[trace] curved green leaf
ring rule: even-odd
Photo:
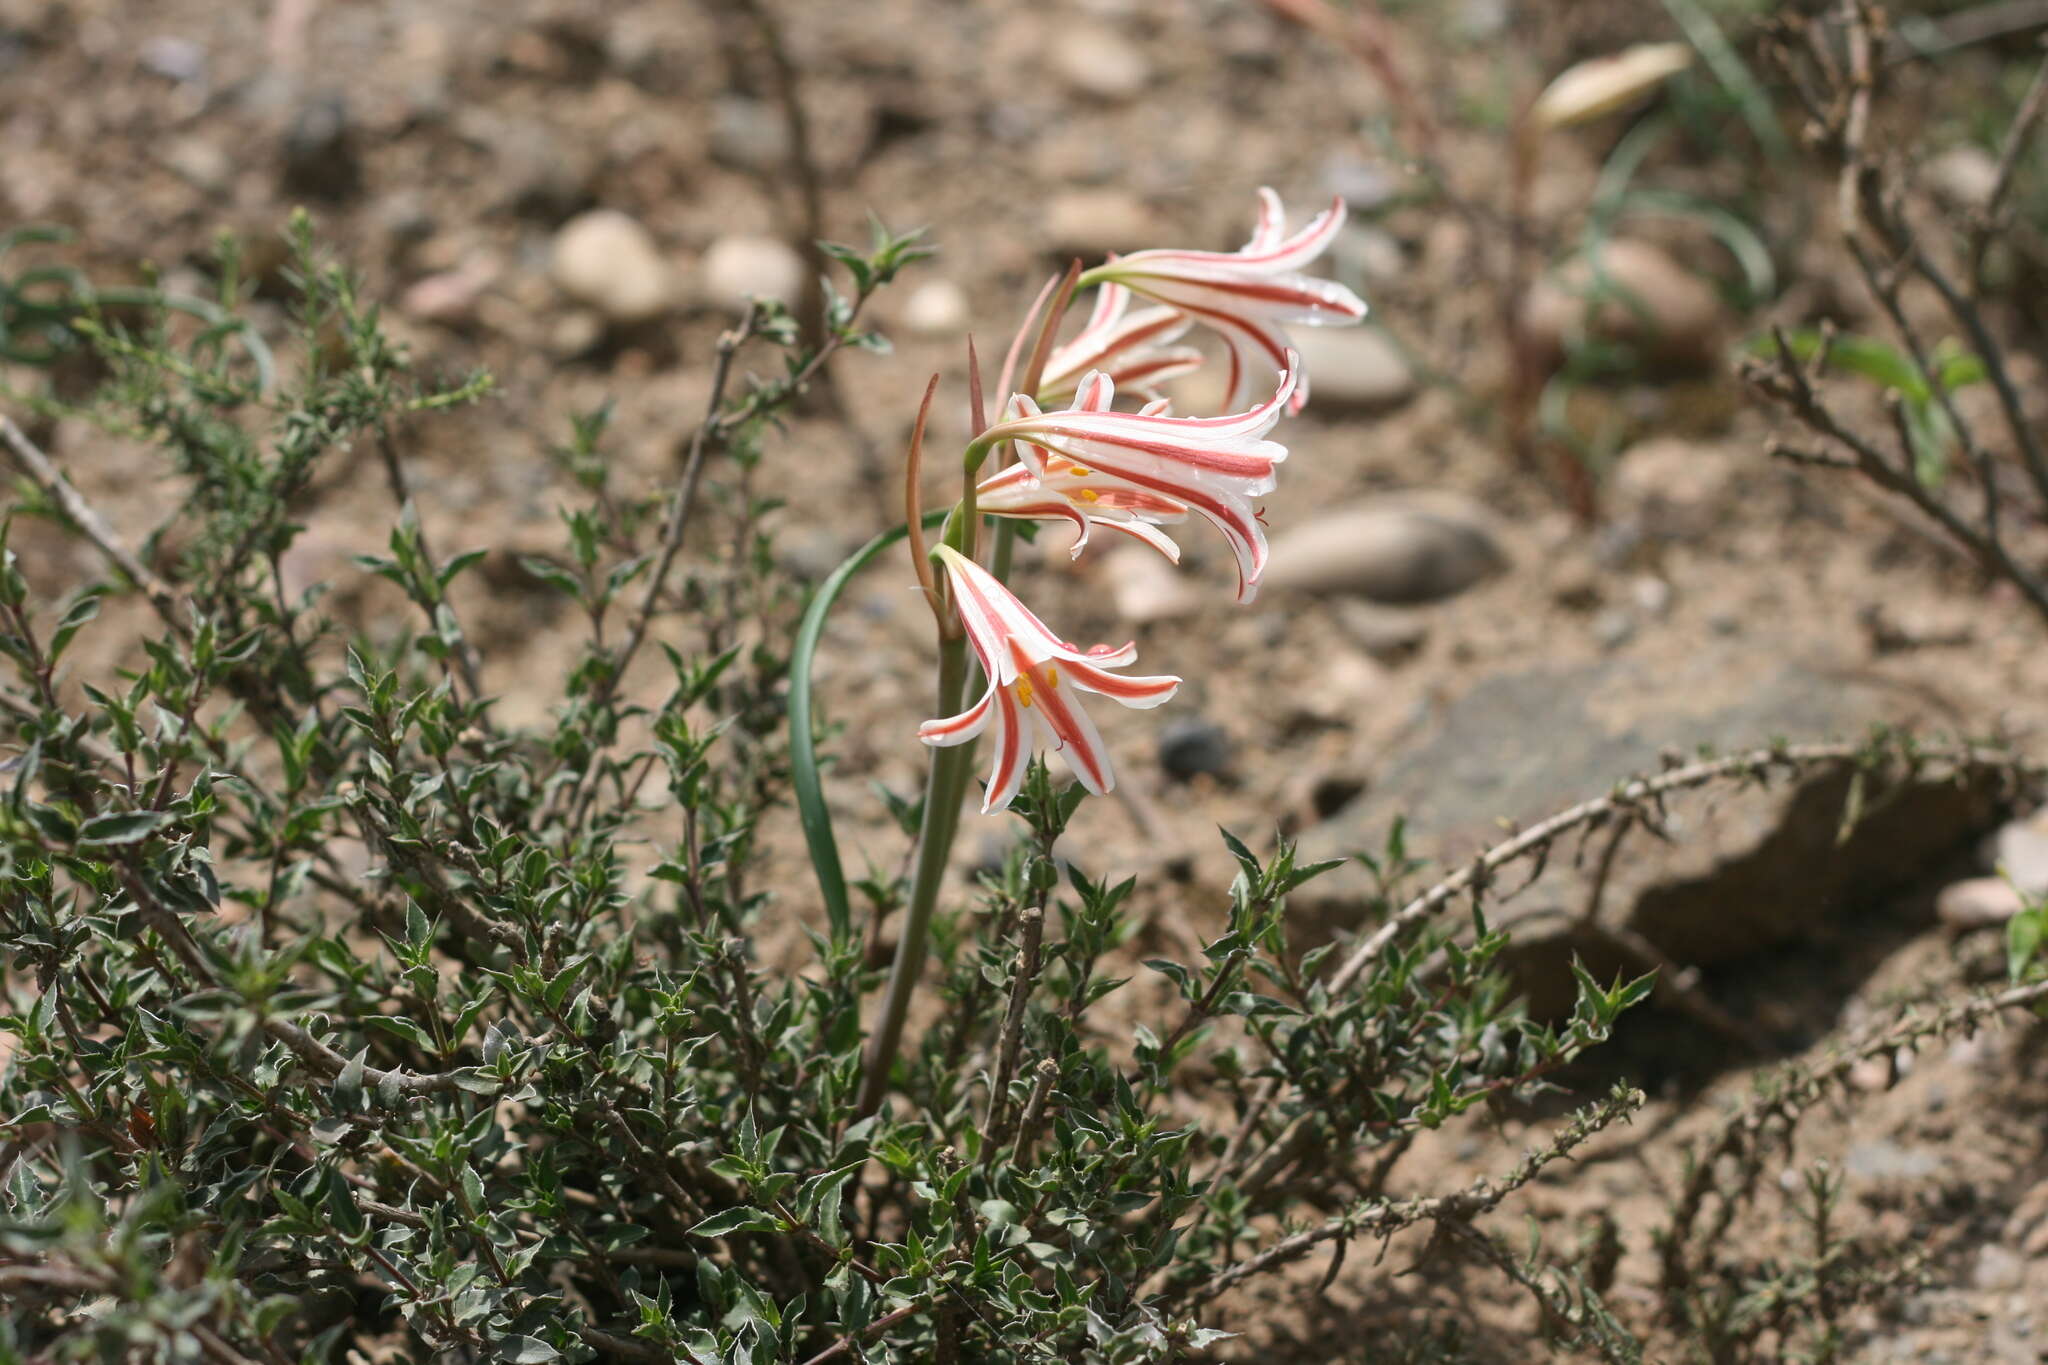
[[[815,870],[833,938],[845,942],[851,936],[851,910],[845,877],[824,796],[815,744],[813,669],[814,654],[829,612],[852,576],[906,536],[906,527],[898,526],[878,534],[837,567],[820,584],[807,607],[795,638],[790,665],[789,722],[792,785],[808,852]],[[922,521],[927,530],[942,524],[946,511],[928,512]]]

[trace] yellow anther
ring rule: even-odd
[[[1078,495],[1083,502],[1094,503],[1099,501],[1100,495],[1096,490],[1090,489],[1081,489]]]
[[[1047,688],[1056,690],[1059,682],[1057,671],[1055,667],[1048,666],[1045,671],[1044,676]]]
[[[1067,472],[1072,476],[1078,478],[1090,477],[1092,471],[1077,464],[1072,464]]]
[[[1015,685],[1016,695],[1021,706],[1028,709],[1032,704],[1032,686],[1028,677],[1020,677]]]

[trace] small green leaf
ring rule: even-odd
[[[81,846],[117,846],[139,842],[176,818],[171,813],[163,811],[139,810],[109,813],[91,818],[78,828],[76,839]]]
[[[781,1227],[780,1220],[765,1211],[748,1206],[736,1206],[707,1218],[688,1230],[691,1236],[710,1238],[722,1237],[741,1232],[773,1232]]]
[[[2044,936],[2048,936],[2048,905],[2036,905],[2022,910],[2007,921],[2006,941],[2008,971],[2011,981],[2018,982],[2024,979],[2040,950]]]

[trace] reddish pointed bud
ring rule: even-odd
[[[1082,269],[1080,259],[1074,259],[1062,279],[1046,312],[1035,347],[1017,391],[1034,394],[1040,386],[1046,365],[1053,349],[1056,335],[1071,301]]]
[[[914,569],[921,589],[933,611],[942,638],[953,638],[955,629],[953,617],[944,609],[927,554],[923,534],[921,492],[922,447],[928,417],[940,378],[936,372],[929,381],[919,408],[907,454],[905,480],[905,508],[908,545],[912,553]]]
[[[970,439],[978,439],[988,426],[988,422],[981,373],[973,336],[970,332],[967,339],[968,372],[970,393],[971,429]]]
[[[1098,289],[1095,306],[1079,335],[1052,350],[1034,396],[1044,406],[1059,406],[1071,400],[1081,377],[1094,369],[1106,372],[1120,390],[1157,399],[1161,383],[1198,368],[1204,357],[1191,347],[1170,345],[1191,326],[1191,317],[1169,307],[1153,307],[1129,313],[1130,291],[1120,284],[1106,283]]]

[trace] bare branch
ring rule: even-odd
[[[182,638],[189,634],[189,627],[176,613],[177,597],[167,583],[123,545],[107,523],[47,457],[10,418],[0,414],[0,441],[12,463],[44,493],[91,541],[105,559],[142,590],[165,623]]]

